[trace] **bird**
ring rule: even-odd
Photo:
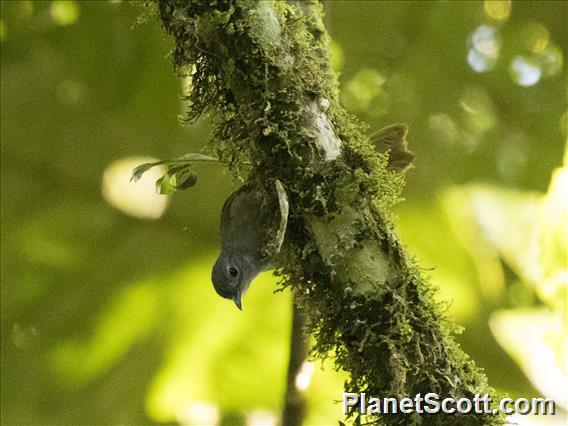
[[[220,228],[221,252],[213,267],[211,277],[215,290],[221,297],[232,300],[238,309],[242,310],[242,297],[252,281],[259,273],[275,266],[274,261],[283,243],[288,217],[288,198],[282,183],[276,179],[275,184],[276,197],[267,196],[253,184],[249,183],[244,185],[231,194],[225,202],[222,210]],[[277,198],[278,206],[270,205]],[[274,214],[275,209],[280,214]]]
[[[276,198],[268,195],[256,185],[251,182],[245,184],[232,193],[225,202],[221,214],[220,232],[221,252],[212,269],[211,278],[215,290],[221,297],[232,300],[240,311],[242,308],[242,297],[255,277],[261,272],[277,266],[277,258],[283,243],[287,225],[289,209],[287,194],[281,182],[276,179],[275,184]],[[406,172],[412,165],[414,154],[407,149],[407,140],[408,126],[404,124],[395,124],[386,127],[370,135],[369,139],[377,152],[388,154],[387,169],[402,173]]]

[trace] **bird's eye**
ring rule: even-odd
[[[231,277],[233,277],[233,278],[238,276],[238,269],[234,267],[230,267],[229,266],[228,271]]]

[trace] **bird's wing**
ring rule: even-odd
[[[262,219],[261,203],[256,193],[250,185],[244,185],[231,194],[226,201],[222,209],[220,231],[221,245],[223,249],[232,248],[240,250],[251,251],[259,250],[262,245],[263,233],[265,229],[265,225],[261,223]]]
[[[371,143],[374,145],[376,150],[381,153],[389,153],[387,168],[390,170],[395,170],[400,172],[404,172],[411,166],[415,157],[413,153],[408,150],[408,146],[406,138],[408,133],[408,126],[405,124],[394,124],[379,130],[370,136]]]
[[[289,207],[287,194],[281,182],[277,180],[275,184],[276,192],[276,197],[265,197],[266,201],[270,200],[271,205],[263,205],[262,196],[252,185],[244,185],[229,196],[222,209],[220,231],[221,245],[224,250],[232,250],[238,252],[255,252],[267,260],[273,258],[279,253],[284,240],[288,221]]]
[[[288,197],[286,192],[282,184],[279,180],[276,180],[275,185],[277,193],[280,213],[280,218],[279,225],[274,241],[274,251],[273,255],[278,254],[283,243],[287,226],[289,210],[289,206]]]

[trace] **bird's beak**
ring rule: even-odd
[[[241,293],[239,290],[233,299],[233,300],[238,309],[242,311],[241,294]]]

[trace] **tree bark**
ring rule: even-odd
[[[309,349],[307,340],[304,335],[305,320],[302,313],[298,308],[295,301],[292,302],[292,323],[290,339],[290,350],[289,363],[287,373],[287,382],[281,426],[301,426],[307,413],[307,401],[303,392],[296,386],[296,379],[308,355]]]
[[[215,123],[211,146],[237,175],[244,161],[253,165],[246,181],[268,195],[273,191],[275,179],[281,181],[289,196],[290,212],[280,271],[283,286],[290,286],[315,340],[312,356],[323,358],[333,356],[337,367],[350,373],[344,390],[379,397],[412,398],[418,393],[436,392],[440,397],[471,398],[477,393],[495,396],[483,373],[459,347],[453,337],[457,328],[444,314],[444,308],[434,301],[434,290],[400,244],[395,234],[389,209],[396,202],[403,185],[403,175],[387,169],[387,155],[375,152],[363,130],[364,126],[339,106],[336,77],[330,68],[328,54],[328,37],[323,24],[321,4],[310,1],[212,1],[164,0],[157,3],[163,27],[174,39],[173,61],[176,71],[192,81],[187,120],[191,122],[205,114]],[[347,414],[356,424],[367,421],[384,424],[501,424],[504,417],[486,414],[427,415],[423,413],[365,416],[354,410]]]

